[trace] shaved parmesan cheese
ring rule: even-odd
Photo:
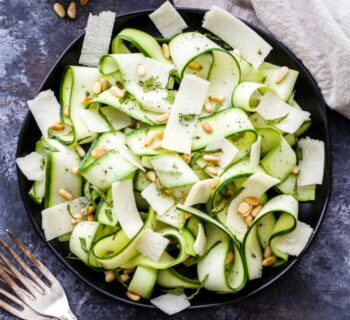
[[[108,120],[112,127],[116,130],[124,129],[125,128],[131,125],[132,121],[132,119],[127,115],[123,112],[120,111],[115,108],[107,106],[108,107],[104,107],[100,108],[100,110],[105,116]]]
[[[52,90],[47,90],[39,93],[39,95],[32,100],[27,101],[29,109],[30,109],[37,124],[43,136],[46,138],[48,137],[48,130],[50,126],[60,120],[60,105],[55,96]]]
[[[303,251],[311,236],[313,232],[313,230],[308,224],[298,221],[297,222],[296,228],[291,232],[285,235],[279,237],[275,240],[274,244],[277,249],[284,253],[291,254],[289,255],[297,256]]]
[[[171,38],[176,35],[182,32],[188,26],[181,16],[169,1],[165,1],[159,8],[149,15],[150,18],[153,22],[164,38]]]
[[[219,165],[220,167],[224,168],[231,164],[234,158],[238,152],[238,149],[231,143],[230,143],[227,139],[219,137],[209,142],[205,150],[208,151],[220,150],[220,151],[212,155],[214,155],[220,158]]]
[[[302,152],[302,160],[299,161],[299,167],[300,171],[299,176],[297,182],[298,186],[302,186],[314,184],[322,184],[323,179],[325,159],[325,154],[324,143],[325,142],[309,138],[300,139],[298,143],[299,148],[301,148]]]
[[[293,107],[284,102],[278,95],[271,91],[268,91],[261,99],[259,104],[256,110],[265,120],[274,120],[284,118],[275,125],[279,129],[283,131],[291,134],[297,131],[298,129],[303,123],[310,115],[310,113]]]
[[[143,225],[143,222],[137,209],[137,208],[133,191],[133,180],[123,180],[125,181],[115,182],[112,185],[112,192],[113,206],[120,224],[128,238],[131,238],[136,235]]]
[[[177,295],[172,294],[168,293],[157,297],[158,298],[151,299],[150,302],[160,309],[162,311],[169,315],[172,315],[177,313],[188,308],[191,305],[187,298],[185,294]]]
[[[79,59],[79,63],[83,65],[94,67],[98,66],[100,58],[103,54],[107,54],[109,49],[115,18],[115,13],[110,11],[102,11],[99,15],[95,16],[90,13],[89,16],[84,39],[81,55]]]
[[[253,30],[243,22],[226,11],[214,5],[205,15],[202,25],[203,27],[219,37],[235,49],[239,49],[242,57],[256,68],[261,64],[272,49],[272,47],[261,37]]]
[[[145,256],[149,257],[150,259],[154,261],[158,261],[161,256],[169,243],[169,240],[158,233],[153,231],[150,229],[146,229],[139,240],[137,250]]]
[[[184,204],[184,206],[188,207],[201,203],[207,203],[210,197],[212,190],[210,186],[213,180],[214,179],[205,179],[207,180],[202,180],[194,184],[191,189],[188,195]]]
[[[242,216],[237,211],[240,204],[245,198],[250,197],[260,198],[263,194],[273,186],[279,183],[280,180],[272,177],[262,172],[257,172],[246,180],[242,186],[243,190],[241,191],[237,197],[232,200],[229,206],[227,214],[226,223],[227,226],[240,241],[242,241],[246,232],[248,228]]]
[[[169,74],[171,70],[175,69],[175,67],[173,64],[167,63],[162,62],[148,57],[146,57],[143,63],[144,66],[148,75],[148,76],[152,76],[156,78],[162,88],[165,88],[168,82],[169,78]]]
[[[100,115],[97,109],[80,109],[79,112],[82,119],[90,131],[94,133],[100,133],[107,132],[110,130],[106,122]]]
[[[29,180],[34,181],[38,181],[43,180],[45,176],[44,165],[44,160],[42,156],[36,152],[33,152],[24,157],[20,157],[16,159],[16,162],[21,171],[26,177]]]
[[[203,226],[201,223],[198,223],[198,233],[195,241],[193,246],[194,250],[197,255],[202,256],[205,252],[207,241]]]
[[[157,190],[155,183],[152,183],[144,189],[141,194],[142,196],[150,205],[157,213],[160,217],[162,215],[175,204],[175,202],[173,198],[164,194],[163,192]]]
[[[261,136],[258,136],[257,140],[255,141],[251,147],[250,156],[250,166],[253,168],[257,167],[260,161],[261,147]]]
[[[146,171],[143,166],[142,167],[141,161],[137,156],[133,154],[125,144],[125,142],[118,147],[118,151],[119,151],[121,156],[132,164],[136,167],[143,171]]]
[[[88,202],[87,198],[81,197],[71,201],[65,202],[43,210],[41,214],[42,214],[42,228],[43,228],[46,240],[49,241],[57,237],[72,231],[74,227],[72,223],[72,219],[75,214],[80,214],[83,209],[87,206]]]
[[[189,154],[191,153],[192,140],[195,132],[199,114],[200,114],[206,99],[209,88],[209,82],[193,75],[185,74],[181,83],[173,105],[170,114],[164,133],[164,137],[161,146],[166,149]]]

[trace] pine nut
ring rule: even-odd
[[[65,117],[69,117],[70,113],[69,107],[67,105],[65,108],[64,106],[64,110],[63,113]]]
[[[73,195],[64,189],[59,189],[59,194],[65,199],[69,201],[71,201],[73,199]]]
[[[82,221],[81,219],[77,219],[73,218],[71,221],[72,225],[76,225]]]
[[[216,156],[212,155],[208,154],[210,155],[204,155],[203,157],[204,161],[215,164],[218,164],[220,160],[221,159]]]
[[[238,207],[237,211],[245,217],[249,215],[252,209],[252,206],[248,204],[249,203],[243,201]]]
[[[124,269],[123,272],[124,274],[128,274],[132,273],[135,269],[136,268],[126,268],[128,269]]]
[[[260,200],[255,197],[248,197],[244,199],[245,202],[253,206],[256,206],[260,204]]]
[[[102,148],[99,148],[92,150],[91,155],[94,159],[98,159],[105,155],[108,151],[108,149],[104,147],[100,147]]]
[[[81,104],[84,106],[86,106],[92,101],[92,97],[87,97],[83,100],[82,100]]]
[[[100,81],[96,81],[98,82],[95,82],[94,86],[93,84],[92,92],[96,95],[100,94],[102,89],[102,85]]]
[[[75,148],[76,152],[80,155],[79,156],[83,158],[84,156],[85,158],[86,153],[84,149],[79,145],[78,144]]]
[[[263,208],[261,207],[263,206],[259,205],[255,207],[254,207],[251,212],[252,217],[255,218],[261,210]]]
[[[84,6],[88,4],[88,0],[80,0],[81,7],[82,6]]]
[[[65,16],[65,10],[62,4],[58,3],[55,3],[53,7],[53,8],[55,12],[60,18],[64,18]]]
[[[80,176],[79,167],[73,167],[71,170],[72,174],[76,176]]]
[[[253,221],[253,217],[250,215],[249,215],[245,218],[245,222],[248,226],[252,226],[251,225]]]
[[[192,163],[191,162],[191,155],[189,154],[183,154],[182,158],[183,158],[184,161],[188,164]]]
[[[265,267],[267,267],[273,265],[276,261],[276,257],[274,256],[270,256],[266,258],[262,261],[262,265]]]
[[[202,124],[201,122],[201,125],[203,129],[206,133],[211,134],[213,131],[213,129],[211,125],[207,122],[203,122]]]
[[[214,112],[215,108],[215,105],[214,107],[208,99],[205,103],[204,107],[204,111],[208,113],[210,113]]]
[[[91,215],[96,211],[96,207],[95,205],[91,205],[87,207],[86,215],[87,213],[87,215]]]
[[[74,219],[81,220],[83,217],[84,216],[80,213],[76,213],[78,214],[74,214],[73,217]]]
[[[162,123],[167,121],[169,117],[169,113],[168,112],[164,112],[166,113],[161,114],[156,117],[156,121],[159,123]]]
[[[210,184],[210,188],[212,189],[215,189],[218,185],[220,182],[220,178],[215,178],[214,180],[213,178]]]
[[[191,69],[198,71],[204,68],[203,67],[203,66],[197,62],[195,61],[193,61],[189,63],[188,67]]]
[[[170,53],[168,44],[164,43],[162,44],[162,48],[163,56],[167,59],[171,58],[170,57]]]
[[[139,64],[141,65],[138,65],[137,70],[137,74],[140,76],[138,77],[143,77],[145,76],[147,72],[144,66],[145,65]]]
[[[149,130],[144,139],[144,146],[146,147],[151,145],[154,141],[156,137],[157,132],[153,130],[150,131]]]
[[[154,182],[156,187],[157,192],[158,191],[161,191],[162,190],[162,186],[159,179],[157,177]]]
[[[122,98],[125,95],[126,91],[125,89],[122,89],[116,86],[112,86],[110,90],[111,94],[116,97],[118,98]]]
[[[218,103],[223,103],[225,101],[226,97],[224,96],[209,96],[209,98],[208,98],[211,102]]]
[[[129,275],[127,274],[122,274],[121,276],[120,274],[120,279],[122,282],[126,282],[129,278]]]
[[[156,173],[153,171],[149,171],[146,173],[146,177],[152,182],[155,182],[156,178]]]
[[[292,170],[292,172],[295,176],[296,175],[300,172],[300,168],[296,165],[295,165]]]
[[[191,214],[187,212],[185,212],[183,216],[185,220],[188,220],[191,216]]]
[[[241,51],[240,50],[236,48],[236,49],[233,50],[233,53],[236,57],[241,58]]]
[[[56,124],[52,124],[50,127],[52,130],[57,131],[62,131],[64,129],[64,125],[60,123],[54,123]]]
[[[210,166],[206,168],[207,173],[211,174],[209,175],[214,175],[214,176],[218,175],[218,172],[216,168],[212,166]]]
[[[140,300],[140,296],[129,291],[127,291],[126,294],[129,299],[133,301],[138,301]]]
[[[87,221],[95,221],[95,216],[92,214],[88,215],[87,216]]]
[[[163,139],[164,135],[164,131],[160,130],[156,130],[158,131],[155,131],[156,138],[160,139],[161,141]]]
[[[67,14],[69,18],[74,19],[76,18],[76,5],[74,1],[72,1],[69,5],[67,10]]]
[[[234,253],[230,251],[228,251],[226,255],[225,262],[224,264],[226,265],[232,262],[234,257]]]
[[[165,194],[170,195],[172,195],[174,192],[174,190],[169,189],[165,189],[163,190]]]
[[[272,254],[271,248],[268,246],[264,249],[263,257],[264,255],[264,258],[267,258],[271,256]]]
[[[116,278],[116,277],[113,271],[109,271],[105,272],[105,282],[109,283],[114,281]]]
[[[107,79],[106,78],[102,78],[100,81],[101,85],[101,91],[104,91],[108,89],[109,85],[109,83]]]
[[[284,66],[282,67],[281,67],[278,74],[277,73],[277,77],[275,83],[278,84],[282,83],[285,79],[287,76],[289,72],[289,68],[285,66]]]

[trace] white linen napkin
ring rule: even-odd
[[[350,30],[349,26],[350,14],[350,0],[335,1],[331,0],[174,0],[176,6],[183,7],[209,8],[214,4],[251,23],[269,32],[291,49],[294,53],[306,66],[315,78],[329,107],[350,119]]]

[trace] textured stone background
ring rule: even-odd
[[[159,312],[143,310],[119,303],[101,295],[82,283],[56,259],[33,230],[20,200],[15,172],[15,151],[18,133],[27,109],[26,100],[33,98],[40,84],[52,65],[65,48],[84,29],[89,11],[96,13],[106,9],[114,10],[118,13],[157,7],[163,0],[129,0],[91,1],[87,7],[78,9],[78,17],[76,21],[62,20],[57,17],[52,10],[53,1],[35,0],[0,0],[0,182],[0,235],[3,236],[5,228],[10,228],[16,231],[38,256],[43,259],[65,287],[73,310],[79,319],[138,319],[142,317],[164,319],[169,318]],[[325,221],[311,248],[293,270],[284,278],[263,292],[243,302],[233,305],[201,311],[187,311],[173,317],[175,319],[191,319],[198,316],[202,319],[314,319],[321,320],[350,318],[350,202],[349,198],[350,180],[350,121],[333,112],[329,112],[332,138],[333,156],[333,185],[332,198]],[[12,319],[9,315],[0,311],[0,319]]]

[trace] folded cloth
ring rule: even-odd
[[[348,27],[350,15],[350,0],[343,1],[325,0],[175,0],[175,5],[181,7],[193,7],[209,9],[214,4],[251,23],[269,32],[286,45],[306,66],[315,78],[329,107],[350,118],[350,28]]]

